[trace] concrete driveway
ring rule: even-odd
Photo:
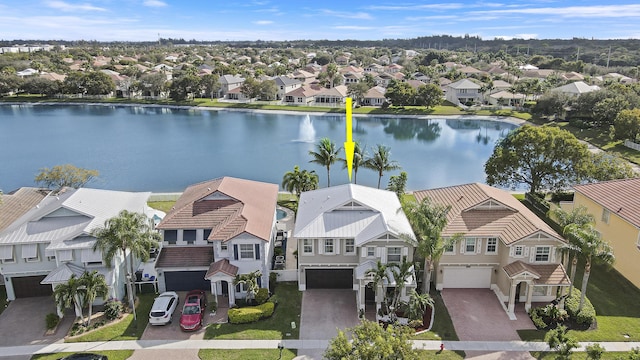
[[[45,335],[46,331],[45,318],[48,313],[55,313],[56,309],[52,297],[38,297],[18,299],[12,301],[6,309],[0,315],[0,346],[25,345],[48,344],[62,341],[64,337],[68,332],[74,320],[72,312],[67,312],[61,323],[59,324],[55,333],[51,335]]]
[[[173,315],[171,324],[155,326],[148,324],[140,340],[164,340],[168,339],[183,340],[203,340],[204,338],[205,329],[210,322],[211,321],[209,309],[205,309],[205,315],[203,319],[203,326],[198,330],[190,332],[185,332],[180,329],[179,323],[182,310],[185,300],[187,292],[178,292],[180,301]],[[148,316],[148,314],[144,314],[144,316]]]
[[[300,340],[329,340],[335,337],[338,333],[338,329],[343,330],[347,328],[353,327],[359,323],[357,316],[356,300],[355,298],[356,294],[353,290],[335,289],[310,289],[303,292],[302,305],[302,311],[300,325]],[[322,359],[323,350],[304,350],[302,349],[298,351],[298,355],[307,356],[306,359]]]
[[[450,315],[457,334],[461,341],[517,341],[521,340],[516,330],[523,329],[535,329],[534,325],[524,310],[523,304],[518,304],[516,314],[518,320],[510,320],[493,291],[486,289],[443,289],[442,297]],[[492,353],[469,351],[466,358],[483,359],[535,359],[527,353]]]

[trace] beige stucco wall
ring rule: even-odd
[[[585,206],[594,217],[596,221],[596,229],[601,233],[602,237],[613,247],[615,259],[614,267],[624,276],[636,286],[640,288],[640,271],[638,271],[638,265],[640,262],[640,250],[638,247],[638,243],[640,235],[640,230],[617,215],[614,211],[610,211],[609,223],[602,222],[602,217],[603,207],[576,191],[574,198],[574,207]]]

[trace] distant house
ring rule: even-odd
[[[285,76],[279,76],[272,79],[275,81],[277,88],[276,100],[280,100],[283,99],[285,94],[290,92],[302,86],[302,82],[296,79]]]
[[[343,74],[344,82],[345,85],[354,84],[352,83],[357,83],[363,78],[363,74],[361,73],[356,73],[348,72]]]
[[[484,288],[493,290],[510,318],[515,319],[515,303],[524,301],[526,310],[531,308],[533,302],[549,302],[556,298],[559,289],[570,286],[569,279],[561,262],[561,250],[568,245],[563,238],[508,192],[482,184],[475,183],[413,192],[419,202],[428,197],[433,203],[452,207],[447,215],[447,224],[441,235],[447,239],[460,234],[462,239],[445,250],[434,271],[436,288],[440,290],[450,288]]]
[[[584,93],[600,90],[600,87],[593,85],[589,85],[581,81],[570,83],[562,86],[551,89],[551,91],[559,92],[573,96],[578,96]]]
[[[295,89],[285,94],[283,99],[283,103],[290,105],[312,105],[315,100],[315,95],[321,92],[324,88],[319,86],[309,85],[305,85]]]
[[[324,89],[317,93],[314,97],[314,102],[316,105],[331,106],[341,106],[346,101],[347,93],[347,86],[343,85],[339,85],[329,89]]]
[[[226,74],[219,78],[219,82],[221,87],[219,97],[224,97],[228,98],[227,94],[231,91],[235,89],[240,88],[245,79],[237,76]]]
[[[364,96],[362,102],[362,106],[382,106],[386,100],[385,94],[386,90],[385,88],[379,86],[375,86],[368,90]]]
[[[276,235],[276,209],[278,185],[229,177],[224,177],[188,186],[173,207],[157,227],[161,231],[163,239],[163,247],[156,264],[160,291],[186,291],[194,289],[206,290],[215,295],[227,296],[229,306],[235,304],[235,299],[246,297],[246,287],[233,285],[235,276],[256,271],[262,272],[257,282],[259,286],[268,288],[270,263],[273,255],[274,240]]]
[[[480,90],[481,86],[472,81],[467,79],[464,79],[451,83],[443,87],[445,94],[446,100],[454,104],[463,104],[479,102],[481,101],[481,95]]]
[[[307,84],[312,82],[316,80],[316,75],[313,73],[303,70],[297,70],[292,73],[292,77],[297,80],[304,84]]]
[[[586,207],[588,212],[593,215],[596,221],[595,227],[602,237],[612,246],[616,260],[613,267],[637,287],[640,287],[640,273],[637,268],[640,261],[640,196],[640,178],[633,179],[617,180],[575,186],[573,202],[561,204],[562,208],[569,211],[580,206]]]
[[[507,91],[501,91],[492,93],[487,97],[489,105],[508,106],[523,106],[526,96],[526,94],[514,93]]]
[[[384,66],[374,63],[368,66],[364,67],[364,72],[369,73],[383,73],[385,70]]]

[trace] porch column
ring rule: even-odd
[[[365,296],[366,288],[365,290],[366,285],[363,286],[361,283],[359,288],[358,295],[358,311],[361,309],[365,310],[365,300],[366,302]]]
[[[514,315],[515,301],[517,283],[513,282],[512,282],[509,295],[508,309],[508,314],[510,315]]]
[[[232,283],[228,282],[229,307],[232,307],[234,304],[235,306],[235,286],[232,285]]]
[[[532,297],[533,293],[533,289],[534,285],[532,281],[528,282],[527,283],[527,296],[525,304],[525,311],[527,311],[528,312],[531,308]]]
[[[211,285],[212,294],[214,295],[214,300],[216,304],[217,305],[218,305],[217,294],[217,281],[210,281]]]

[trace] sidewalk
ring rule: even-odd
[[[277,349],[279,344],[289,349],[326,349],[329,344],[329,340],[136,340],[138,341],[117,341],[70,343],[61,343],[33,345],[0,347],[0,357],[65,352],[76,352],[114,350],[151,350],[176,349]],[[443,342],[446,350],[479,351],[515,351],[519,352],[540,351],[549,351],[547,344],[542,342],[506,341],[493,341],[489,342],[479,341],[439,341],[413,340],[414,348],[424,350],[440,350],[440,346]],[[640,347],[640,342],[600,342],[607,352],[626,352],[635,347]],[[593,343],[581,343],[576,352],[585,351],[586,346]]]

